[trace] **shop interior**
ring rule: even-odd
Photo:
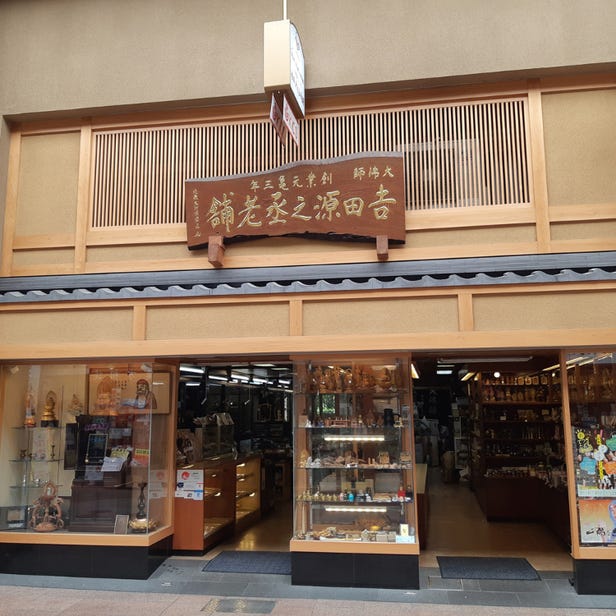
[[[537,569],[570,570],[568,506],[565,477],[558,352],[518,352],[413,355],[413,403],[416,461],[427,469],[426,530],[421,552],[421,566],[437,566],[436,555],[493,555],[526,557]],[[216,520],[234,520],[235,524],[205,528],[205,544],[178,543],[177,553],[205,553],[208,559],[223,550],[287,550],[293,530],[293,478],[292,471],[293,365],[283,358],[265,361],[239,361],[232,364],[208,363],[204,360],[183,360],[180,367],[176,461],[178,469],[188,468],[203,459],[246,461],[247,467],[232,468],[234,502],[226,512],[216,511]],[[250,476],[258,473],[260,481],[244,491]],[[182,523],[176,500],[176,531]],[[248,470],[254,456],[260,465]],[[208,492],[207,469],[204,491]],[[211,490],[221,490],[218,483]]]

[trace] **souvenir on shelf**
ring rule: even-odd
[[[300,541],[376,543],[415,543],[415,511],[413,481],[413,441],[410,414],[409,367],[407,361],[398,359],[373,360],[327,362],[311,361],[298,366],[296,388],[295,405],[299,418],[295,434],[296,468],[295,477],[295,516],[294,539]]]

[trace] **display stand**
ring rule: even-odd
[[[418,553],[412,424],[410,416],[409,366],[407,361],[390,357],[350,359],[313,358],[296,362],[295,406],[296,416],[294,440],[295,470],[295,497],[294,536],[290,543],[292,555],[292,582],[296,584],[418,588]]]

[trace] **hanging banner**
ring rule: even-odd
[[[284,144],[286,139],[287,131],[284,120],[283,115],[277,102],[273,93],[271,97],[270,115],[269,117],[270,121],[274,127],[279,138],[282,144]]]
[[[392,243],[405,243],[405,227],[404,165],[402,153],[383,153],[377,152],[324,160],[299,162],[262,173],[185,180],[185,197],[188,249],[206,248],[210,237],[219,236],[227,241],[263,237],[288,235],[343,240],[371,240],[379,236],[386,236]]]
[[[299,123],[293,112],[292,108],[288,102],[287,97],[283,95],[283,119],[284,123],[297,147],[299,147],[300,133]]]

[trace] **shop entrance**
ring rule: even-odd
[[[566,488],[558,351],[513,353],[426,353],[413,355],[413,397],[416,458],[419,470],[426,472],[426,486],[419,512],[418,527],[422,539],[420,563],[425,567],[438,567],[437,556],[500,556],[525,557],[537,570],[571,570],[568,503]],[[200,458],[216,458],[215,470],[205,468],[203,512],[205,527],[193,533],[194,543],[182,543],[181,507],[176,500],[176,551],[202,551],[210,558],[222,550],[287,551],[293,531],[292,476],[293,366],[287,360],[216,364],[203,360],[181,361],[178,412],[177,469],[201,462]],[[196,517],[191,514],[187,523],[194,525]]]
[[[180,364],[176,453],[176,468],[186,479],[177,491],[176,503],[174,551],[191,553],[208,552],[208,558],[222,550],[287,551],[292,533],[292,426],[293,382],[292,365],[286,361],[212,363],[201,360],[182,360]],[[203,478],[203,500],[194,500],[194,481]]]
[[[524,557],[537,569],[571,571],[568,503],[565,480],[565,466],[558,352],[536,352],[505,354],[433,354],[413,355],[416,372],[413,382],[416,451],[418,464],[424,464],[427,474],[425,528],[421,556],[422,567],[438,567],[436,556],[499,556]]]

